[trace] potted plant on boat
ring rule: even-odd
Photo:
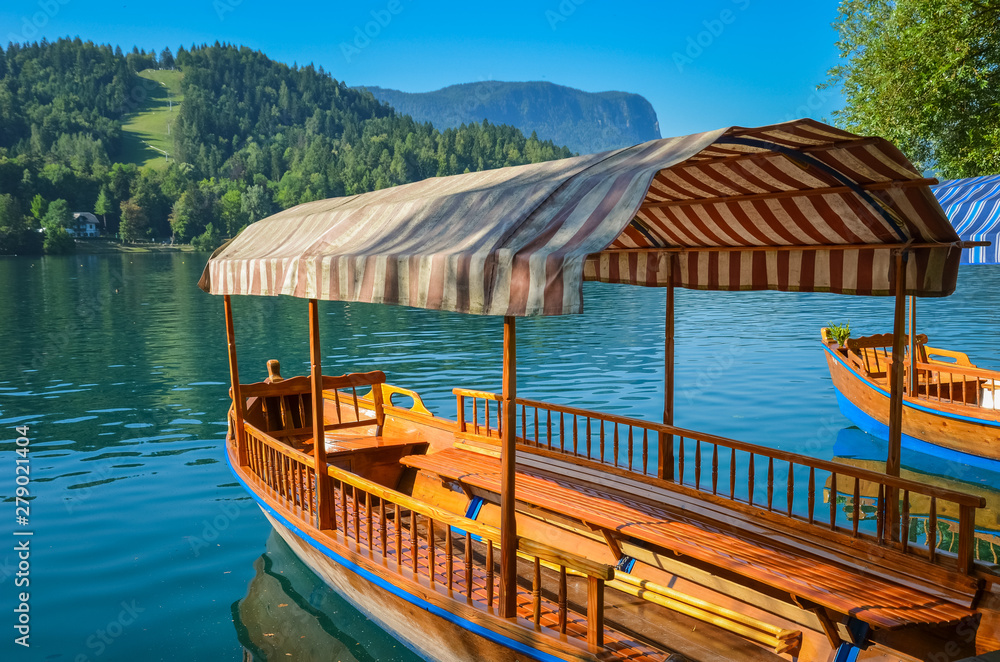
[[[849,321],[843,325],[836,325],[831,322],[828,327],[824,327],[823,332],[825,341],[836,341],[839,348],[844,348],[851,334],[850,324]]]

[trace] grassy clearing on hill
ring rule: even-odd
[[[161,70],[147,69],[137,74],[147,82],[136,90],[135,95],[138,107],[137,111],[129,116],[123,127],[123,161],[134,163],[141,167],[148,165],[161,168],[166,166],[167,161],[163,154],[173,152],[173,142],[168,130],[178,116],[183,97],[181,93],[181,81],[184,74],[177,70]]]

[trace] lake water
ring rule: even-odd
[[[177,253],[0,259],[0,494],[6,503],[0,550],[0,659],[62,661],[111,660],[242,660],[246,648],[258,659],[308,659],[317,649],[343,660],[409,660],[413,656],[329,591],[289,552],[229,473],[223,458],[228,379],[222,300],[196,289],[206,254]],[[681,426],[828,459],[850,424],[839,412],[818,337],[820,326],[849,320],[856,335],[891,331],[892,300],[812,294],[677,291],[676,422]],[[518,321],[518,395],[657,420],[662,411],[663,291],[588,283],[585,315]],[[325,373],[382,369],[392,382],[418,391],[435,414],[453,417],[455,385],[499,392],[502,320],[402,308],[321,302]],[[1000,368],[1000,267],[962,267],[955,296],[918,303],[919,327],[935,344],[965,351],[983,367]],[[241,377],[245,383],[266,377],[265,360],[278,358],[285,377],[308,372],[307,303],[291,298],[234,298]],[[29,425],[31,497],[29,525],[15,523],[15,427]],[[14,608],[19,591],[30,590],[30,650],[14,645]],[[15,588],[17,531],[30,531],[30,588]],[[948,469],[965,484],[995,487],[997,477],[961,465]],[[924,472],[937,466],[904,450],[903,464]],[[878,444],[857,452],[878,457]]]

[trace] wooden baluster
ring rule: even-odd
[[[904,553],[908,552],[909,542],[910,516],[909,512],[910,506],[909,491],[904,489],[901,517],[902,521],[900,535],[901,548]]]
[[[975,506],[959,505],[959,544],[956,562],[958,571],[964,574],[969,574],[973,572],[975,559]]]
[[[630,472],[633,468],[633,426],[629,424],[628,431],[627,449],[628,455],[628,469]]]
[[[464,559],[465,571],[465,583],[467,594],[467,602],[471,604],[473,597],[472,572],[472,559],[473,555],[472,538],[470,532],[465,532],[465,555]]]
[[[684,483],[684,467],[685,461],[684,436],[679,436],[678,459],[678,468],[677,483],[683,485]]]
[[[342,480],[340,483],[341,505],[341,512],[344,530],[344,535],[345,543],[348,538],[348,529],[349,527],[347,509],[346,485]]]
[[[410,547],[412,571],[415,581],[418,575],[418,564],[419,550],[417,542],[417,514],[414,510],[410,510]]]
[[[794,465],[792,461],[789,461],[789,466],[787,480],[787,514],[790,518],[793,512],[794,492]]]
[[[400,505],[393,503],[394,514],[395,548],[396,559],[397,561],[397,566],[401,567],[402,563],[402,523]]]
[[[649,475],[648,464],[648,449],[649,445],[648,436],[648,428],[643,428],[642,457],[642,471],[643,475]]]
[[[427,517],[427,543],[428,547],[427,551],[428,573],[431,585],[433,586],[435,582],[436,568],[436,549],[434,531],[434,521],[432,517]]]
[[[600,426],[599,433],[600,437],[599,444],[599,451],[600,453],[599,458],[602,463],[605,461],[605,435],[604,420],[599,418]]]
[[[490,417],[490,403],[489,399],[484,399],[484,407],[485,413],[484,417],[485,421],[486,436],[488,437],[491,436]]]
[[[493,540],[485,540],[487,546],[486,555],[486,565],[487,575],[486,579],[487,601],[488,607],[492,610],[494,599],[494,580],[495,580],[494,565]]]
[[[497,403],[497,436],[502,438],[503,430],[503,402],[501,401]],[[511,405],[515,408],[515,422],[516,420],[516,404]],[[515,432],[514,436],[516,439],[516,421],[515,424]]]
[[[808,493],[807,497],[808,501],[807,505],[808,511],[808,522],[813,525],[814,521],[815,493],[815,468],[810,466],[809,471]]]
[[[578,417],[575,413],[573,416],[573,452],[574,456],[579,456],[578,443]]]
[[[541,603],[541,563],[539,557],[534,557],[534,570],[532,588],[533,618],[534,626],[536,630],[540,629]]]
[[[768,460],[767,493],[767,507],[768,511],[772,511],[773,507],[773,494],[774,474],[773,457],[769,457]]]
[[[360,502],[358,498],[358,490],[356,486],[352,486],[352,491],[354,531],[354,538],[358,548],[360,548],[361,541],[360,536]]]
[[[457,397],[457,419],[460,432],[467,432],[467,427],[464,410],[465,397],[460,394]]]
[[[560,566],[558,597],[558,629],[561,634],[566,634],[568,612],[567,607],[567,574],[565,566]]]
[[[591,430],[591,419],[588,415],[586,418],[586,434],[587,454],[587,458],[590,459],[591,457],[591,439],[592,435]]]
[[[445,531],[446,564],[447,588],[450,592],[453,587],[453,550],[452,527],[447,525],[446,524]]]
[[[546,411],[547,415],[546,431],[547,435],[547,446],[550,451],[552,447],[552,423],[551,410],[547,409]]]
[[[604,647],[604,580],[598,577],[588,576],[588,591],[587,595],[588,601],[587,611],[588,645],[593,652],[597,652]]]
[[[526,406],[522,404],[521,407],[521,425],[522,439],[526,442],[528,438],[527,437],[526,412]]]
[[[288,482],[288,458],[282,454],[279,454],[279,483],[282,499],[287,503],[290,498],[290,486]]]
[[[856,538],[858,537],[858,533],[860,517],[860,481],[856,476],[854,479],[853,506],[852,513],[852,535]]]
[[[312,467],[306,466],[306,507],[309,512],[309,519],[315,524],[313,517],[316,513],[316,503],[313,499],[313,483],[316,479],[316,473]],[[337,531],[337,523],[333,521],[333,530]],[[333,513],[336,509],[331,507],[330,512]]]
[[[730,499],[735,501],[736,464],[736,449],[731,447],[730,458],[730,476],[729,480],[730,484]]]
[[[559,430],[560,442],[559,444],[561,452],[565,452],[565,428],[564,413],[560,411],[559,420]]]
[[[936,563],[937,559],[937,524],[936,497],[930,497],[930,507],[927,528],[927,541],[929,556],[930,563]]]
[[[380,536],[381,550],[384,559],[388,556],[387,547],[387,527],[386,516],[385,499],[381,497],[379,499]]]
[[[369,492],[365,491],[366,528],[366,533],[368,548],[371,553],[373,546],[373,521],[371,507],[371,496]]]
[[[884,544],[885,540],[885,518],[886,512],[885,485],[880,482],[878,489],[876,513],[876,535],[879,542]]]
[[[837,511],[836,507],[837,501],[837,475],[835,472],[831,472],[831,481],[829,503],[830,530],[836,530],[836,521]]]
[[[480,430],[478,414],[478,398],[472,396],[473,414],[473,431],[475,434],[479,434]]]
[[[700,489],[701,467],[702,462],[701,445],[701,441],[696,439],[695,473],[695,489]]]
[[[749,453],[748,478],[748,502],[750,506],[754,505],[755,477],[755,457],[753,452]]]
[[[538,408],[534,406],[534,434],[536,446],[540,446],[539,435],[539,415]]]
[[[718,444],[712,444],[713,449],[712,458],[712,493],[717,495],[718,489]]]
[[[619,426],[617,422],[614,423],[613,444],[613,465],[617,468],[619,461]]]

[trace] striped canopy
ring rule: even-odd
[[[759,128],[734,127],[682,137],[657,140],[615,151],[536,164],[431,179],[369,193],[302,204],[253,224],[211,257],[199,286],[214,294],[288,295],[309,298],[394,304],[478,314],[526,316],[582,313],[582,281],[589,280],[652,286],[667,285],[669,267],[675,285],[695,289],[815,291],[873,295],[891,295],[894,281],[890,247],[912,243],[907,269],[907,293],[922,296],[944,296],[954,289],[959,258],[958,238],[924,180],[905,157],[884,139],[860,137],[810,119]]]
[[[961,264],[1000,264],[1000,175],[994,175],[947,181],[931,188],[959,236],[966,241],[991,241],[992,245],[963,249]]]

